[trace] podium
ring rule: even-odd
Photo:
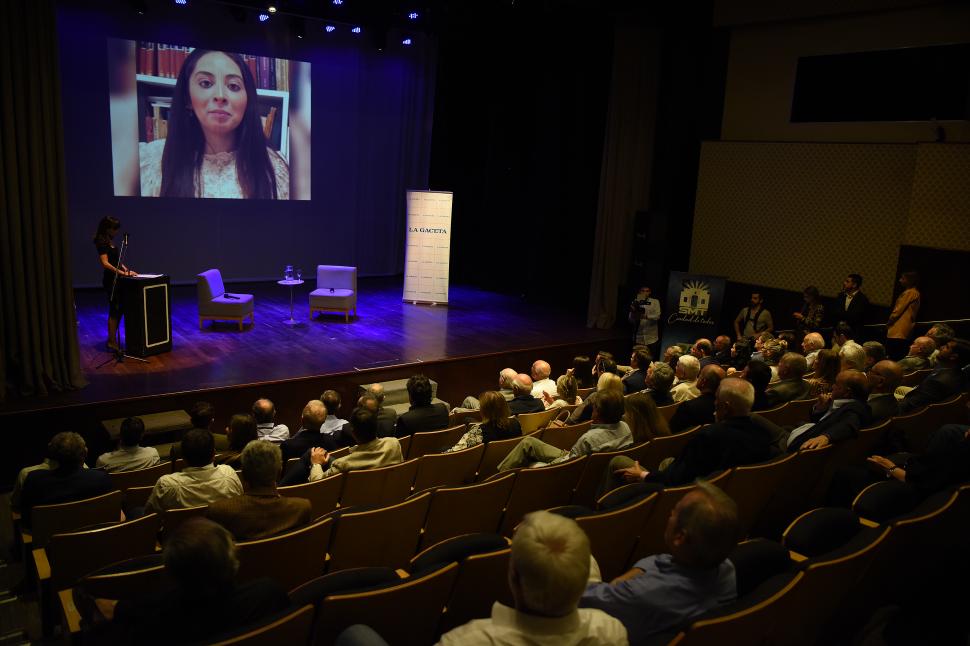
[[[121,289],[121,300],[123,308],[125,333],[125,351],[133,356],[144,357],[171,351],[172,345],[170,314],[171,310],[170,277],[166,275],[153,275],[146,277],[127,277],[119,278],[117,288]]]

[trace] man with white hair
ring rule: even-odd
[[[731,377],[721,380],[715,399],[715,423],[702,428],[687,443],[680,456],[672,460],[665,469],[652,472],[643,468],[636,462],[629,466],[630,460],[621,456],[612,460],[610,466],[615,476],[629,482],[644,481],[661,483],[667,486],[686,485],[713,472],[741,465],[761,462],[771,458],[775,452],[773,436],[769,430],[751,420],[750,413],[754,400],[754,386],[742,379]]]
[[[909,373],[918,370],[931,368],[930,357],[936,349],[935,341],[928,336],[922,336],[916,338],[910,346],[908,355],[897,362],[899,366],[903,369],[904,373]]]
[[[664,540],[668,553],[652,555],[637,561],[633,568],[610,583],[602,582],[590,583],[580,602],[581,607],[600,609],[620,620],[627,629],[631,643],[638,644],[659,633],[684,624],[692,618],[735,599],[737,595],[736,570],[728,557],[737,545],[740,529],[737,506],[721,489],[700,480],[696,487],[681,499],[670,514],[664,533]]]
[[[589,577],[591,562],[589,539],[574,520],[544,511],[538,511],[526,515],[513,536],[508,574],[509,584],[516,607],[510,608],[498,602],[493,603],[491,618],[474,620],[442,635],[439,643],[445,646],[471,644],[553,644],[557,646],[627,644],[627,632],[622,623],[601,610],[577,607]]]
[[[695,398],[699,396],[700,392],[696,385],[697,376],[700,370],[700,362],[694,355],[683,355],[678,359],[677,368],[675,373],[678,380],[670,391],[674,402],[679,402]]]
[[[513,400],[515,394],[513,388],[513,382],[517,374],[516,370],[512,368],[506,368],[500,371],[498,383],[499,387],[499,391],[507,401]],[[478,398],[470,395],[463,400],[460,407],[453,408],[452,412],[462,412],[474,410],[480,410],[480,403]]]
[[[854,341],[849,340],[840,347],[839,352],[841,363],[841,370],[856,370],[862,372],[865,370],[867,356],[864,348]]]
[[[821,334],[814,332],[807,333],[802,342],[802,348],[805,354],[807,365],[810,370],[814,368],[814,364],[819,351],[825,347],[825,341]]]
[[[533,379],[532,396],[540,400],[543,400],[543,393],[547,393],[552,396],[555,396],[557,392],[556,382],[550,378],[552,370],[548,362],[541,360],[536,360],[531,367],[531,378]]]

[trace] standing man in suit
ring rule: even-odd
[[[410,404],[410,409],[398,418],[395,435],[399,438],[407,436],[417,432],[422,432],[443,429],[448,426],[449,412],[447,405],[440,403],[432,404],[433,394],[431,380],[422,373],[409,378],[406,385],[408,392]],[[539,406],[543,409],[540,401]]]
[[[856,370],[843,370],[838,375],[831,394],[821,394],[811,414],[811,422],[797,427],[790,432],[786,440],[788,451],[793,452],[803,449],[821,448],[828,445],[857,436],[859,429],[867,426],[871,418],[871,412],[867,404],[868,392],[867,380],[865,374]]]
[[[869,301],[866,295],[860,291],[864,278],[859,274],[854,273],[848,275],[843,282],[842,290],[837,299],[833,324],[841,322],[848,323],[851,329],[858,332],[862,330],[866,311],[869,306]]]

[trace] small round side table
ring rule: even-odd
[[[280,285],[290,287],[290,315],[289,319],[284,319],[283,323],[291,326],[300,324],[303,322],[294,319],[293,314],[293,287],[304,284],[304,280],[300,279],[298,280],[280,280],[276,282]]]

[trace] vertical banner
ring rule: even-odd
[[[661,346],[663,350],[671,345],[682,343],[693,343],[700,338],[708,338],[713,342],[718,330],[718,324],[725,288],[725,279],[721,277],[695,274],[684,272],[670,272],[667,293],[665,327]]]
[[[438,304],[448,302],[451,221],[453,192],[407,190],[407,224],[405,274],[403,296],[404,301]]]

